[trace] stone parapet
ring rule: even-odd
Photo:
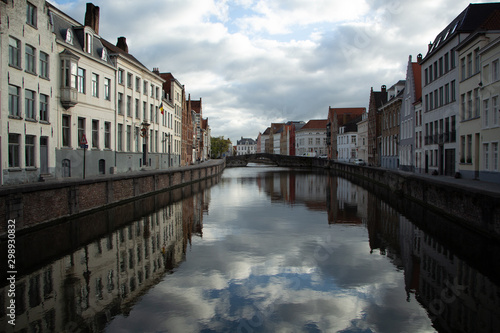
[[[212,160],[201,164],[158,171],[146,171],[100,177],[90,179],[59,181],[12,186],[0,188],[0,238],[6,237],[8,220],[15,220],[16,233],[21,233],[29,229],[41,227],[81,214],[86,214],[92,211],[107,208],[156,193],[174,189],[192,184],[221,174],[225,167],[225,160]]]

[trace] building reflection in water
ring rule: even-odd
[[[291,204],[302,204],[314,210],[327,210],[329,224],[364,224],[368,230],[371,253],[387,256],[396,267],[404,272],[408,301],[417,301],[426,308],[435,327],[441,332],[496,332],[500,326],[500,295],[498,269],[491,274],[491,266],[496,266],[500,247],[493,243],[486,247],[497,255],[489,260],[484,257],[475,258],[482,253],[471,254],[465,261],[454,252],[460,252],[462,244],[458,240],[466,238],[474,246],[478,246],[480,242],[490,242],[478,236],[471,237],[470,232],[461,229],[445,218],[433,214],[431,223],[438,226],[443,225],[439,237],[445,234],[454,239],[449,246],[443,245],[438,238],[425,232],[417,225],[427,225],[417,218],[410,220],[405,216],[421,216],[413,212],[426,209],[415,204],[406,204],[403,198],[393,198],[391,205],[379,199],[388,195],[366,190],[363,186],[342,178],[322,173],[314,173],[291,171],[289,178],[279,172],[257,179],[257,185],[270,195],[271,200],[281,200]]]
[[[15,327],[7,323],[11,319],[6,316],[9,286],[4,286],[0,291],[0,326],[8,331],[23,332],[100,332],[112,317],[118,314],[128,314],[138,298],[159,282],[165,274],[171,273],[185,258],[186,249],[193,236],[202,236],[203,211],[208,212],[209,192],[204,190],[190,195],[185,199],[171,203],[183,197],[186,189],[180,189],[175,191],[140,200],[136,202],[116,209],[112,219],[135,214],[129,207],[135,207],[142,212],[150,207],[153,211],[104,236],[100,237],[70,253],[17,280],[15,291],[16,310]],[[96,220],[92,215],[81,220]],[[170,203],[162,206],[161,201]]]
[[[408,302],[417,301],[425,307],[437,330],[443,332],[495,332],[500,325],[500,298],[498,264],[499,247],[458,227],[444,218],[427,213],[426,209],[352,179],[348,180],[321,172],[315,173],[305,171],[281,170],[261,174],[255,179],[241,179],[242,183],[256,183],[260,191],[266,193],[271,201],[294,205],[303,205],[312,210],[327,212],[327,223],[367,228],[371,254],[387,256],[397,269],[403,270]],[[183,261],[192,237],[202,237],[203,215],[207,213],[210,200],[210,190],[199,190],[184,196],[181,190],[160,196],[129,204],[129,209],[120,207],[97,218],[108,222],[101,228],[94,223],[74,222],[78,225],[85,225],[106,236],[95,237],[90,241],[92,233],[83,228],[70,227],[78,232],[68,232],[73,243],[83,244],[72,250],[67,246],[60,253],[67,253],[41,268],[34,262],[25,270],[33,272],[16,281],[16,332],[60,332],[65,331],[98,332],[117,314],[128,314],[140,296],[148,291]],[[0,291],[0,327],[8,327],[6,313],[8,285]],[[484,248],[494,257],[485,259]]]

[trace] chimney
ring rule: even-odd
[[[97,34],[99,34],[99,20],[100,12],[99,7],[91,3],[87,3],[85,17],[85,26],[88,26],[93,29],[96,33]]]
[[[385,93],[386,91],[386,85],[382,85],[381,88],[381,92]]]
[[[423,57],[421,53],[417,55],[417,62],[420,63],[422,61]]]
[[[125,52],[128,53],[128,48],[126,40],[126,38],[122,36],[123,37],[119,37],[117,42],[116,46]]]
[[[428,51],[430,51],[433,45],[431,41],[428,45]]]
[[[153,68],[153,73],[157,75],[160,75],[159,68],[157,67],[155,68]]]

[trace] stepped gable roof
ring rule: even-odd
[[[196,113],[201,114],[201,97],[200,100],[191,100],[191,109],[195,111]]]
[[[439,48],[450,40],[459,33],[470,33],[478,29],[489,16],[496,10],[500,10],[500,2],[494,3],[469,4],[469,6],[462,11],[449,25],[438,34],[429,48],[428,52],[422,62],[424,62],[439,49]]]
[[[326,130],[326,128],[328,120],[326,119],[322,119],[320,120],[310,120],[299,130],[316,129],[322,129]]]

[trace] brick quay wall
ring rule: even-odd
[[[201,164],[158,171],[144,171],[78,180],[70,179],[62,181],[54,181],[19,185],[0,188],[0,238],[5,238],[7,234],[7,225],[9,220],[15,220],[16,234],[53,224],[68,218],[90,213],[95,210],[107,208],[153,194],[185,186],[220,175],[225,167],[225,160],[211,160]]]
[[[394,195],[404,197],[447,217],[466,228],[500,241],[500,185],[478,181],[438,176],[422,175],[406,172],[343,163],[327,162],[324,167],[336,172],[341,176],[346,175],[367,181],[376,186],[387,189]]]

